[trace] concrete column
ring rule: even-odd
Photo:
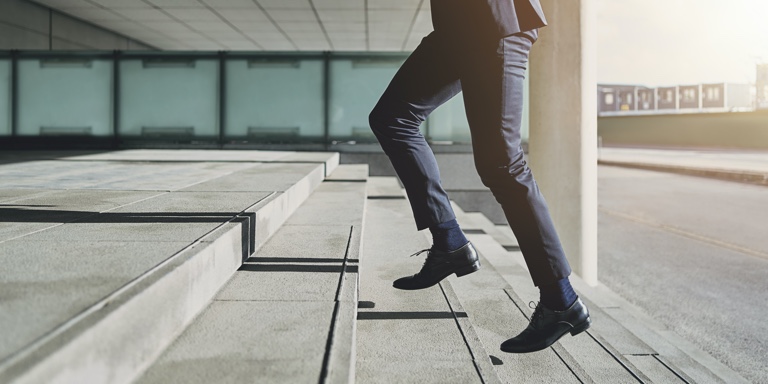
[[[538,183],[546,199],[569,261],[574,271],[590,285],[597,285],[597,108],[595,95],[596,87],[596,21],[595,0],[540,0],[550,26],[541,29],[539,41],[533,47],[530,60],[530,117],[529,162]]]

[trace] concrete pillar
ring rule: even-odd
[[[530,116],[529,161],[537,181],[546,199],[569,261],[574,271],[590,285],[597,285],[597,108],[595,95],[596,89],[596,21],[595,0],[540,0],[550,26],[540,29],[540,36],[531,53],[530,64]]]

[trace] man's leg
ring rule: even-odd
[[[422,41],[396,74],[370,115],[370,125],[385,152],[390,159],[408,195],[418,230],[429,228],[433,235],[434,243],[423,269],[416,275],[397,280],[393,286],[402,289],[420,289],[432,286],[450,274],[464,275],[476,271],[479,267],[476,254],[456,222],[448,197],[441,185],[438,167],[433,153],[419,130],[421,124],[433,110],[460,92],[459,75],[454,59],[450,54],[453,50],[451,43],[438,33],[433,32]]]
[[[531,32],[527,35],[520,34],[504,38],[495,46],[473,50],[463,69],[461,80],[474,150],[475,164],[482,181],[490,189],[501,206],[518,241],[536,286],[553,283],[568,276],[571,271],[548,211],[545,201],[535,182],[531,171],[527,166],[521,146],[520,130],[523,110],[523,86],[529,51],[536,33]]]
[[[419,129],[421,124],[433,110],[450,99],[461,91],[457,69],[446,54],[446,42],[434,32],[423,39],[421,43],[400,68],[370,114],[369,123],[383,149],[390,159],[408,195],[418,230],[455,219],[448,197],[441,185],[438,166],[433,153]]]
[[[581,311],[581,303],[568,282],[571,270],[561,245],[544,199],[525,161],[521,145],[520,133],[523,103],[523,86],[529,51],[537,36],[536,30],[505,37],[498,41],[465,45],[466,59],[462,64],[461,79],[466,109],[472,135],[475,163],[482,181],[491,191],[500,204],[517,239],[534,282],[541,290],[540,312],[547,310],[567,314],[569,309],[575,317],[566,316],[571,323],[570,327],[556,324],[538,324],[539,333],[520,335],[526,337],[508,342],[501,349],[512,352],[527,352],[545,348],[569,331],[577,333],[589,326],[589,319],[585,309]],[[533,316],[531,326],[535,327],[542,316]]]

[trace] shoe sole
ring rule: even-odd
[[[404,290],[419,290],[428,288],[433,287],[452,274],[455,274],[458,278],[475,272],[479,270],[481,266],[479,261],[477,261],[472,264],[450,273],[444,276],[432,284],[424,286],[412,287],[406,287],[398,286],[393,283],[393,287],[397,289]]]
[[[586,321],[579,324],[564,332],[558,337],[550,344],[541,347],[528,350],[520,351],[507,350],[503,348],[499,348],[502,352],[511,353],[530,353],[540,351],[550,347],[568,333],[570,333],[573,337],[587,330],[591,325],[591,318],[587,317]]]
[[[456,271],[455,274],[457,277],[461,277],[475,272],[479,270],[480,268],[480,264],[478,260],[471,265]]]
[[[591,325],[591,318],[587,317],[586,321],[574,327],[570,330],[570,335],[575,336],[587,330]]]

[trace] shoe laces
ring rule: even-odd
[[[419,255],[425,252],[429,252],[433,249],[430,248],[428,249],[424,249],[417,252],[409,256],[410,257],[418,256]]]
[[[420,273],[426,269],[428,269],[430,265],[435,263],[436,261],[435,257],[430,257],[430,252],[432,251],[432,247],[428,249],[424,249],[413,254],[408,257],[412,257],[420,255],[426,252],[427,256],[422,266]]]
[[[539,302],[531,301],[528,303],[529,308],[534,309],[530,322],[535,325],[540,319],[543,315],[543,311],[542,307],[543,307]]]

